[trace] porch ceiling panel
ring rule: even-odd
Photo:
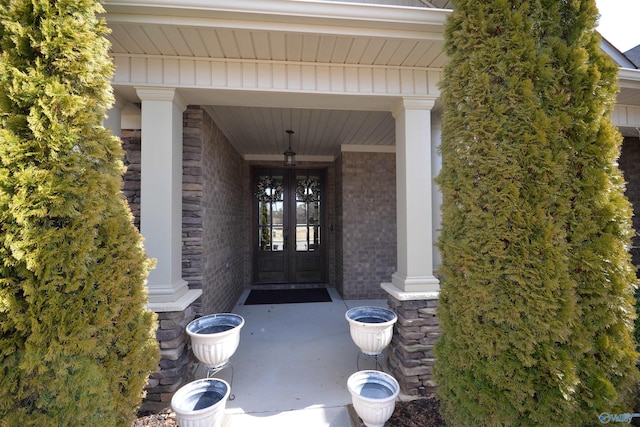
[[[288,146],[288,136],[285,131],[290,129],[295,132],[291,138],[292,148],[298,155],[318,157],[325,156],[335,157],[340,151],[341,145],[361,145],[386,147],[395,145],[395,123],[391,113],[379,111],[355,111],[275,108],[219,106],[207,106],[206,110],[241,155],[281,155]]]

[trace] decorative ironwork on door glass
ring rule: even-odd
[[[321,197],[320,186],[320,178],[311,176],[303,177],[298,176],[296,179],[295,195],[296,199],[296,251],[301,252],[310,252],[319,250],[320,246],[321,229],[320,218]]]
[[[284,189],[282,176],[260,176],[258,180],[256,196],[258,200],[259,208],[259,224],[258,228],[259,236],[259,246],[262,251],[284,251]]]

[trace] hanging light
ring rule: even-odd
[[[287,166],[295,166],[296,164],[295,159],[295,155],[296,153],[292,150],[291,145],[291,135],[295,132],[291,130],[288,130],[285,132],[289,134],[289,145],[287,149],[283,154],[284,154],[284,165]]]

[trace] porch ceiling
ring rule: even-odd
[[[288,146],[288,136],[285,131],[289,128],[295,132],[291,138],[292,149],[296,152],[299,159],[332,160],[340,152],[342,145],[367,146],[369,150],[384,151],[392,151],[395,144],[395,122],[390,112],[378,111],[333,110],[220,106],[207,106],[207,111],[221,130],[232,143],[238,152],[250,159],[254,156],[265,158],[270,155],[275,155],[274,160],[282,161],[282,154]]]

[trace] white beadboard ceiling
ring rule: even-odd
[[[366,145],[375,150],[395,145],[395,122],[390,113],[386,112],[324,110],[302,109],[212,106],[204,108],[241,154],[257,156],[279,154],[283,153],[288,145],[289,137],[285,130],[291,130],[295,132],[291,137],[291,147],[298,156],[333,157],[339,153],[342,145]]]

